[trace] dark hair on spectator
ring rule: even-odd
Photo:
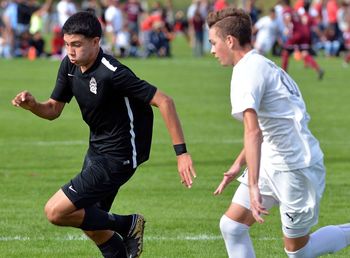
[[[79,12],[74,14],[70,17],[68,19],[63,26],[62,30],[63,34],[67,34],[70,35],[75,34],[79,34],[84,36],[88,38],[92,38],[97,37],[101,38],[102,34],[102,30],[101,25],[97,17],[90,12],[82,11],[84,12]]]
[[[229,35],[233,36],[238,40],[240,45],[243,46],[251,43],[252,28],[252,24],[251,19],[248,13],[241,9],[231,7],[218,11],[209,13],[208,18],[207,16],[207,21],[209,28],[214,27],[218,29],[217,32],[219,37],[225,38]]]

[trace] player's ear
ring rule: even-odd
[[[226,38],[226,42],[227,46],[231,49],[233,49],[233,47],[236,46],[234,45],[238,43],[237,39],[233,36],[231,35],[227,35]]]
[[[92,39],[93,41],[94,46],[95,45],[99,45],[100,39],[99,37],[96,37]]]

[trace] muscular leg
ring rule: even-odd
[[[232,203],[226,212],[222,217],[220,221],[220,229],[222,233],[225,243],[228,254],[230,258],[243,258],[248,257],[252,258],[256,256],[255,255],[252,243],[250,239],[249,232],[249,228],[255,221],[251,213],[251,211],[236,203]]]
[[[323,227],[319,229],[310,235],[305,236],[293,239],[285,237],[285,250],[287,254],[290,258],[311,258],[318,257],[325,254],[334,253],[350,245],[350,224],[345,224],[343,225],[332,225]]]
[[[285,236],[284,237],[284,245],[286,250],[289,251],[293,252],[302,248],[306,245],[309,240],[309,234],[306,235],[301,237],[295,238],[289,238]]]
[[[45,212],[48,219],[51,223],[60,226],[69,226],[79,228],[84,220],[85,213],[85,209],[77,209],[74,205],[68,198],[61,189],[60,189],[50,198],[45,207]],[[98,245],[107,241],[115,233],[110,230],[99,230],[97,231],[84,231],[87,236],[91,239]]]
[[[88,150],[82,170],[77,176],[59,190],[50,198],[45,207],[45,212],[48,219],[51,223],[61,226],[69,226],[82,229],[88,237],[94,241],[105,258],[119,257],[121,258],[126,257],[126,249],[122,237],[127,236],[133,223],[134,215],[119,215],[108,212],[117,193],[119,188],[134,174],[135,170],[125,171],[120,171],[116,170],[112,175],[110,172],[110,167],[115,165]],[[92,193],[90,189],[94,189]]]
[[[254,258],[255,256],[253,245],[250,238],[249,233],[249,228],[256,222],[250,210],[250,206],[249,189],[247,185],[242,182],[237,189],[233,198],[233,200],[225,214],[222,217],[220,221],[220,227],[225,243],[228,254],[230,258]],[[268,210],[277,204],[276,200],[271,196],[262,195],[262,203],[264,207]]]
[[[49,199],[45,206],[45,213],[49,221],[53,224],[61,226],[67,226],[78,227],[82,224],[84,217],[85,213],[84,209],[77,209],[74,205],[64,193],[60,188],[50,199]]]
[[[79,228],[84,221],[85,213],[85,209],[77,209],[74,205],[64,193],[60,188],[51,198],[50,198],[45,207],[45,212],[48,219],[51,223],[56,225],[63,226],[69,226]],[[117,257],[126,257],[126,250],[123,241],[114,231],[110,230],[83,230],[86,235],[97,245],[104,257],[108,258]]]
[[[230,207],[228,209],[225,214],[225,215],[231,219],[236,221],[237,222],[244,224],[248,226],[252,226],[255,222],[255,220],[250,210],[240,205],[235,203],[231,203]]]

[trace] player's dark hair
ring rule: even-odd
[[[219,37],[225,38],[229,35],[233,36],[238,40],[240,45],[243,46],[247,44],[251,44],[252,26],[251,18],[248,13],[241,9],[234,8],[232,7],[209,13],[207,18],[207,22],[209,27],[210,28],[214,27],[218,29],[217,32]]]
[[[84,36],[88,38],[92,38],[97,37],[101,38],[102,34],[102,30],[101,25],[99,21],[96,16],[89,12],[83,11],[85,12],[79,12],[74,14],[70,17],[68,19],[63,26],[62,30],[63,34],[67,34],[70,35],[75,34],[79,34]]]

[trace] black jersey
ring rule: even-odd
[[[97,153],[105,154],[122,161],[125,165],[128,164],[134,168],[139,164],[147,160],[149,156],[151,143],[153,122],[153,114],[150,102],[156,92],[156,88],[145,81],[140,79],[127,67],[123,65],[110,55],[104,54],[101,49],[93,66],[83,73],[76,65],[72,64],[67,56],[63,60],[59,69],[55,88],[52,93],[51,98],[58,101],[69,103],[74,95],[80,108],[84,120],[88,125],[90,129],[90,147]]]

